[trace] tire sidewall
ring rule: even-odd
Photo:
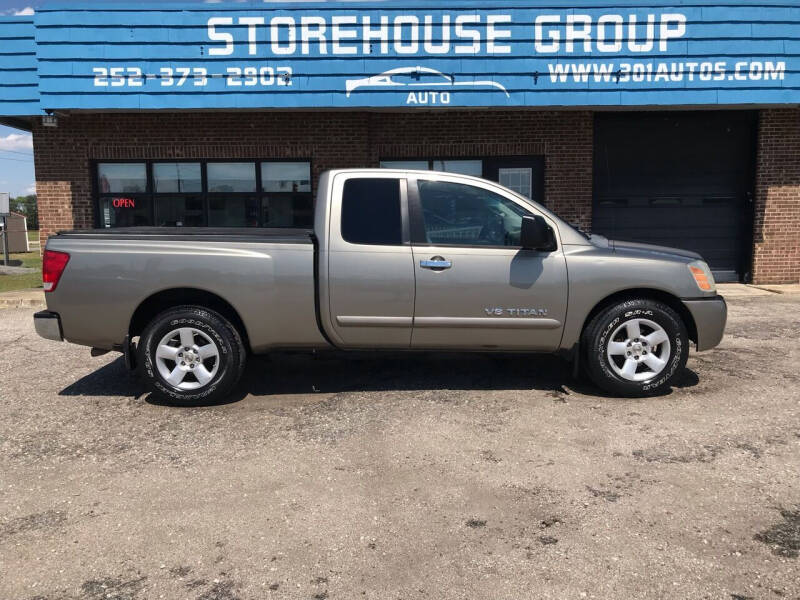
[[[658,302],[643,300],[633,300],[623,302],[604,311],[596,318],[596,325],[590,334],[588,364],[592,377],[598,385],[609,391],[623,395],[632,395],[645,396],[654,394],[666,388],[685,365],[688,357],[688,336],[684,325],[677,314],[670,308]],[[640,381],[629,381],[620,376],[612,369],[607,352],[611,334],[623,323],[634,318],[648,319],[655,322],[663,328],[669,337],[671,353],[666,367],[651,379]]]
[[[140,344],[140,362],[145,380],[153,392],[171,402],[178,404],[188,404],[216,401],[229,392],[238,380],[243,362],[241,353],[241,342],[235,329],[222,317],[214,312],[203,309],[187,307],[168,311],[156,317],[146,330]],[[195,390],[181,390],[167,383],[160,374],[155,363],[156,348],[166,334],[182,327],[190,327],[208,335],[217,346],[219,353],[219,366],[217,372],[210,383],[203,387]]]

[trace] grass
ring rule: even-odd
[[[38,242],[39,240],[39,231],[35,230],[28,230],[27,234],[29,243],[30,242]]]
[[[10,265],[33,268],[37,269],[37,272],[19,275],[0,275],[0,293],[4,292],[36,288],[42,288],[41,273],[42,260],[39,251],[35,252],[12,254],[10,256]],[[0,250],[0,265],[2,265],[2,250]]]

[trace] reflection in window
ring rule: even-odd
[[[112,193],[121,193],[126,194],[139,193],[143,193],[147,191],[147,175],[145,163],[98,163],[98,189],[101,194]]]
[[[156,226],[183,227],[201,227],[205,225],[205,215],[204,204],[202,196],[158,196],[155,202]]]
[[[386,161],[380,161],[380,167],[383,168],[390,169],[430,170],[430,164],[428,160],[390,160]]]
[[[124,227],[145,226],[150,225],[150,200],[146,197],[129,197],[104,197],[101,202],[101,207],[103,223],[104,227]]]
[[[310,162],[285,161],[219,162],[177,162],[101,163],[97,164],[99,223],[106,227],[131,226],[193,227],[209,226],[222,227],[280,227],[311,228],[313,224],[313,205]],[[262,185],[257,189],[260,176]]]
[[[208,225],[211,227],[257,227],[259,217],[257,200],[253,198],[233,197],[209,197],[209,204]]]
[[[306,162],[266,162],[261,164],[262,182],[262,189],[266,192],[311,192],[311,185],[310,164]]]
[[[274,194],[264,197],[262,211],[262,226],[270,228],[282,228],[287,227],[313,229],[313,203],[310,194],[300,194],[296,195],[288,194],[283,195]]]
[[[157,163],[153,165],[153,173],[155,193],[198,193],[202,191],[201,167],[200,163]]]
[[[427,242],[433,244],[456,245],[493,246],[519,247],[522,216],[528,214],[523,208],[505,197],[480,187],[456,183],[424,180],[419,180],[418,185]]]
[[[255,163],[208,163],[207,167],[208,191],[220,193],[253,192],[256,190]]]
[[[433,170],[460,174],[481,177],[483,170],[483,165],[481,160],[433,160]]]
[[[454,173],[480,177],[483,175],[483,161],[478,159],[462,160],[429,160],[386,160],[380,161],[380,168],[423,170],[430,170]]]

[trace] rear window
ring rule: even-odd
[[[354,244],[387,245],[402,245],[402,225],[400,191],[400,180],[391,178],[355,178],[345,181],[342,200],[341,234],[344,240]]]

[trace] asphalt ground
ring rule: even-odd
[[[691,356],[678,386],[662,397],[639,400],[604,397],[588,384],[571,380],[568,366],[550,355],[281,355],[251,361],[239,393],[230,403],[191,410],[152,403],[116,354],[90,359],[88,349],[41,340],[32,330],[32,309],[0,310],[0,599],[100,600],[282,598],[324,599],[715,598],[800,598],[800,349],[800,296],[773,296],[731,299],[728,334],[719,349]]]

